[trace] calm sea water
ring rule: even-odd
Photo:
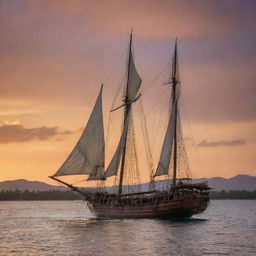
[[[244,200],[226,201],[212,201],[206,212],[188,220],[153,220],[149,219],[133,220],[96,220],[90,213],[85,204],[79,201],[18,201],[0,202],[0,256],[15,255],[21,256],[34,255],[38,256],[49,255],[94,255],[118,256],[127,255],[144,255],[148,256],[181,255],[189,256],[196,255],[220,255],[243,256],[256,255],[256,201]]]

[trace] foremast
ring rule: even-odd
[[[128,117],[131,110],[131,103],[129,103],[128,91],[129,87],[130,79],[130,70],[132,50],[131,48],[132,46],[132,32],[131,30],[129,45],[128,63],[127,70],[127,80],[125,88],[125,92],[123,102],[124,100],[124,121],[123,125],[124,127],[127,121],[128,121]],[[118,194],[120,194],[122,193],[122,189],[124,176],[125,158],[126,154],[127,140],[127,134],[126,132],[125,138],[124,147],[122,156],[120,174],[118,190]]]
[[[120,195],[123,191],[123,183],[127,181],[129,182],[135,178],[139,177],[138,170],[137,154],[136,149],[134,131],[132,116],[132,104],[138,100],[141,95],[139,92],[142,80],[137,71],[135,65],[133,57],[132,48],[132,33],[131,31],[128,52],[128,59],[126,71],[126,81],[124,85],[124,90],[123,101],[122,105],[110,111],[112,112],[121,108],[124,107],[123,126],[122,132],[119,141],[118,145],[114,154],[104,174],[105,179],[108,179],[109,177],[116,176],[117,180],[117,189],[116,193]],[[136,168],[131,168],[134,164]],[[131,157],[134,160],[130,161]]]
[[[177,95],[177,86],[179,82],[178,79],[177,59],[177,39],[176,37],[175,43],[174,54],[173,58],[172,71],[171,77],[172,93],[172,103],[173,107],[176,103]],[[173,140],[174,146],[173,151],[174,149],[173,160],[174,158],[173,167],[173,185],[176,185],[177,173],[177,105],[174,110],[175,113],[174,114],[175,121],[174,122],[174,135]]]

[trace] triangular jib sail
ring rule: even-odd
[[[56,173],[52,176],[78,175],[89,175],[93,177],[102,177],[104,170],[104,159],[105,155],[104,142],[104,128],[103,124],[102,103],[102,93],[103,85],[100,91],[96,102],[90,117],[84,130],[80,138],[72,151],[66,160]]]

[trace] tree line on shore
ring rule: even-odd
[[[0,191],[0,201],[9,200],[79,200],[83,199],[82,195],[79,194],[72,191],[61,191],[57,190],[43,191],[32,191],[24,190],[26,191],[14,190],[4,190]]]
[[[45,191],[32,191],[24,190],[26,191],[12,190],[3,190],[1,191],[0,192],[0,201],[15,200],[83,200],[83,196],[79,194],[72,191],[61,191],[57,190]],[[240,199],[238,200],[245,199],[256,199],[256,190],[252,191],[240,190],[242,191],[227,191],[221,190],[223,191],[211,191],[210,194],[210,198],[213,199]]]

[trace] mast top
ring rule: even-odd
[[[129,49],[129,57],[130,59],[131,51],[132,40],[133,34],[133,28],[131,28],[130,36]]]
[[[177,36],[175,39],[175,44],[173,57],[172,68],[171,73],[170,82],[173,86],[174,87],[179,83],[178,76],[178,65],[177,61],[178,63],[177,56]]]

